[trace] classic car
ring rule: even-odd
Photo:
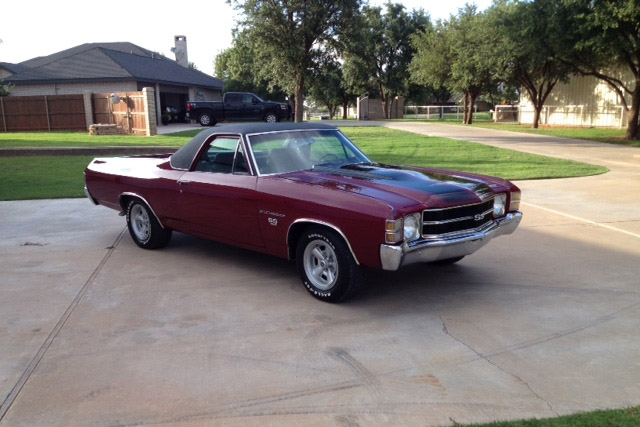
[[[253,124],[220,126],[201,132],[174,154],[94,159],[85,170],[86,194],[93,203],[117,210],[124,215],[133,241],[143,249],[161,248],[169,242],[173,231],[190,234],[295,261],[304,286],[315,298],[335,303],[353,294],[363,283],[363,267],[393,270],[405,265],[420,262],[453,263],[476,251],[495,237],[513,232],[521,220],[520,189],[504,179],[465,173],[416,167],[384,165],[372,161],[339,130],[328,125],[305,123]]]

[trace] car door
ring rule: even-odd
[[[243,94],[243,119],[248,120],[262,120],[262,109],[263,107],[259,100],[252,94]]]
[[[242,94],[238,93],[228,93],[224,95],[224,114],[225,118],[231,120],[235,120],[242,119],[243,113],[243,98]]]
[[[257,177],[249,173],[244,151],[238,137],[217,137],[206,145],[201,152],[191,171],[185,173],[178,182],[180,186],[180,215],[185,222],[189,232],[209,238],[258,247],[264,247],[264,242],[259,232],[256,204],[256,191]]]

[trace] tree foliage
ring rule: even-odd
[[[327,107],[331,119],[333,119],[338,106],[342,105],[343,109],[343,119],[347,119],[347,113],[348,105],[355,100],[356,96],[350,92],[344,83],[343,74],[341,64],[333,57],[327,54],[327,57],[313,73],[310,86],[310,97],[318,103]]]
[[[361,0],[237,0],[233,2],[243,13],[243,19],[240,23],[241,28],[247,31],[252,42],[260,68],[252,70],[267,79],[271,84],[280,87],[291,93],[295,93],[295,121],[302,121],[305,83],[319,62],[326,47],[339,42],[341,35],[359,9]]]
[[[429,85],[435,88],[445,87],[454,92],[462,93],[465,109],[464,124],[472,124],[473,105],[480,94],[496,84],[499,67],[492,52],[495,48],[496,36],[488,26],[485,14],[478,13],[475,6],[467,5],[447,21],[439,21],[434,28],[415,34],[412,39],[416,52],[410,66],[413,82]]]
[[[216,55],[214,75],[224,81],[225,91],[229,91],[252,92],[263,98],[278,101],[285,101],[287,94],[278,87],[272,84],[260,73],[255,72],[262,67],[258,61],[258,55],[255,47],[251,40],[247,31],[241,31],[234,34],[233,46]]]
[[[569,10],[563,6],[561,0],[537,0],[528,2],[513,0],[503,0],[495,3],[489,13],[490,26],[500,35],[494,55],[502,67],[502,78],[507,81],[514,81],[520,84],[530,99],[534,109],[533,127],[538,128],[541,111],[549,95],[559,81],[568,81],[571,74],[571,69],[566,62],[571,46],[567,27]]]
[[[347,86],[354,92],[377,92],[383,103],[385,119],[390,116],[392,100],[398,95],[406,95],[408,91],[409,77],[409,64],[413,56],[414,50],[410,42],[411,35],[430,26],[429,18],[421,9],[410,12],[406,12],[403,5],[387,3],[384,10],[379,7],[365,6],[358,20],[353,22],[353,28],[357,29],[352,35],[344,53],[344,72]]]
[[[640,139],[640,125],[639,121],[640,105],[640,3],[636,0],[564,0],[564,4],[571,12],[571,21],[567,28],[571,29],[575,46],[569,62],[583,75],[592,75],[606,82],[617,94],[628,114],[626,139]],[[625,73],[632,77],[626,79]]]

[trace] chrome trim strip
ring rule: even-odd
[[[425,212],[433,212],[442,211],[446,210],[463,208],[483,204],[490,200],[495,199],[495,195],[494,193],[493,197],[488,198],[480,202],[465,205],[461,205],[453,206],[445,208],[441,208],[427,209],[423,210],[423,214]]]
[[[94,205],[98,205],[98,202],[93,198],[88,189],[86,185],[84,187],[84,192],[86,196]]]
[[[423,225],[437,225],[458,222],[475,218],[475,215],[471,216],[468,216],[451,219],[447,220],[439,221],[423,221]],[[489,214],[494,210],[490,209],[486,211],[481,213],[483,217]]]
[[[292,222],[289,226],[286,236],[287,252],[290,253],[289,240],[290,233],[292,228],[294,224],[303,222],[307,222],[321,225],[326,226],[332,229],[338,233],[342,237],[346,243],[357,265],[361,265],[360,264],[347,238],[343,232],[337,227],[329,223],[322,221],[314,219],[308,218],[299,218]]]
[[[147,205],[158,222],[163,229],[165,228],[158,216],[155,212],[152,207],[147,200],[138,194],[130,192],[124,192],[119,196],[118,201],[121,207],[123,205],[122,204],[121,200],[123,196],[132,196],[138,198],[144,202]],[[126,214],[125,209],[126,211],[126,208],[122,210],[124,211],[122,212]]]

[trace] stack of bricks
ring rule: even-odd
[[[122,127],[115,124],[92,124],[89,128],[89,135],[121,135],[125,133]]]

